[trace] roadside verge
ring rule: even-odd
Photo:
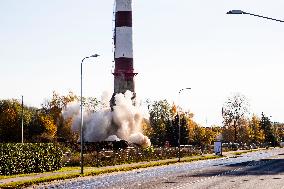
[[[197,156],[181,158],[181,162],[178,162],[178,158],[162,160],[145,162],[141,162],[129,164],[125,164],[112,166],[102,167],[85,167],[83,176],[80,173],[80,167],[64,168],[58,171],[41,173],[37,173],[21,175],[5,176],[0,176],[0,188],[21,188],[41,183],[46,182],[57,180],[62,180],[80,177],[89,176],[93,176],[103,174],[116,172],[123,171],[130,171],[136,169],[152,167],[159,166],[167,165],[177,163],[189,162],[203,160],[213,159],[231,156],[236,156],[241,154],[246,153],[252,152],[252,150],[244,150],[240,151],[223,152],[223,156],[217,156],[210,154],[208,154]]]

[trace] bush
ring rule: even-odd
[[[62,167],[62,156],[63,156],[62,152],[58,146],[54,144],[50,143],[0,143],[0,175],[7,175],[29,173],[35,173],[40,172],[57,170]]]

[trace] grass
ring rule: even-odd
[[[80,167],[64,167],[57,171],[51,172],[45,172],[48,176],[41,177],[39,178],[35,178],[28,180],[11,182],[7,184],[0,184],[0,188],[21,188],[41,183],[53,181],[58,180],[62,180],[81,177],[88,176],[94,176],[102,174],[117,172],[122,171],[129,171],[137,169],[144,168],[159,166],[168,165],[178,163],[178,159],[167,159],[163,160],[153,161],[128,164],[117,165],[115,168],[114,166],[108,167],[85,167],[83,176],[80,173]],[[181,158],[181,162],[189,162],[203,160],[222,158],[223,156],[208,155],[204,156],[198,156]],[[30,176],[38,175],[40,173],[33,173],[31,174],[25,174],[6,176],[0,176],[0,180],[3,179]],[[254,150],[248,150],[240,152],[233,152],[232,155],[239,155],[260,150],[255,148]]]
[[[38,174],[39,173],[31,173],[27,174],[19,174],[15,176],[16,175],[7,175],[3,176],[5,175],[0,175],[0,180],[3,179],[13,178],[17,177],[21,177],[30,176]]]
[[[3,179],[4,179],[19,177],[31,176],[41,174],[43,173],[28,173],[26,174],[10,175],[0,175],[0,180]],[[64,167],[59,170],[55,171],[52,172],[62,172],[71,171],[75,171],[81,169],[78,167]],[[50,172],[42,172],[45,173],[52,173]]]
[[[123,171],[130,171],[136,169],[152,167],[159,166],[167,165],[176,163],[179,161],[176,159],[168,159],[166,160],[154,161],[132,164],[128,164],[122,165],[115,167],[103,167],[99,168],[91,167],[85,168],[85,173],[82,175],[79,173],[80,167],[67,167],[63,168],[58,171],[56,171],[56,175],[52,175],[43,177],[39,178],[35,178],[30,180],[19,181],[13,182],[6,184],[0,184],[0,188],[20,188],[28,186],[45,182],[48,182],[56,180],[61,180],[75,178],[85,176],[93,176],[108,173]],[[221,157],[222,156],[216,156],[210,155],[208,156],[203,156],[191,157],[181,158],[181,162],[189,162],[201,160],[214,159]],[[25,174],[9,176],[1,176],[0,179],[9,178],[22,177],[26,176],[30,176],[37,175],[34,173],[32,174]],[[52,172],[47,172],[45,173],[50,173],[52,174]],[[74,172],[77,171],[78,169],[78,172]]]
[[[242,151],[240,152],[235,152],[231,154],[236,155],[238,155],[236,156],[240,155],[252,152],[257,151],[259,150],[257,149],[253,149],[251,150]]]

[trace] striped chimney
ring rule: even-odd
[[[133,62],[133,54],[132,31],[132,0],[115,0],[115,18],[114,41],[114,55],[115,67],[113,75],[114,75],[114,92],[113,97],[111,102],[111,106],[115,105],[114,104],[114,98],[115,94],[120,93],[124,93],[128,90],[134,93],[133,99],[135,96],[135,90],[134,77],[138,73],[134,73]]]

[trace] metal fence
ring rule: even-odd
[[[137,162],[150,161],[177,158],[178,156],[178,147],[159,147],[141,148],[137,146],[129,146],[124,148],[110,149],[103,148],[98,150],[96,147],[90,145],[86,145],[84,149],[84,165],[87,166],[97,166],[95,167],[114,165]],[[213,146],[208,146],[203,148],[189,145],[182,145],[180,152],[180,158],[185,157],[210,153],[213,153]],[[80,155],[79,150],[68,148],[66,148],[66,152],[64,154],[63,162],[64,166],[80,166]]]

